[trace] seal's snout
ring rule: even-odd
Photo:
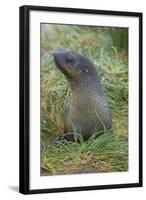
[[[63,56],[66,52],[64,49],[55,49],[53,52],[54,59],[55,57],[56,59]]]
[[[55,49],[53,52],[54,60],[57,67],[58,67],[65,75],[67,70],[66,67],[66,58],[65,60],[66,55],[66,51],[63,49]]]
[[[58,59],[59,55],[59,53],[55,52],[53,52],[54,60],[56,61]]]
[[[54,59],[55,58],[57,58],[64,55],[66,52],[64,49],[55,49],[53,52]]]
[[[54,59],[55,62],[58,67],[63,64],[64,60],[64,53],[62,52],[57,51],[53,53]]]
[[[70,52],[67,51],[63,49],[55,49],[53,52],[54,60],[56,65],[63,73],[67,78],[71,78],[74,77],[75,73],[75,69],[74,71],[72,67],[71,68],[72,64],[72,61],[69,55]]]

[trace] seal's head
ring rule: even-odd
[[[80,79],[83,75],[84,77],[88,76],[92,77],[95,76],[96,72],[96,70],[94,66],[90,60],[82,55],[76,52],[67,51],[63,49],[56,49],[58,50],[54,50],[53,56],[54,54],[54,60],[57,66],[67,78],[72,80],[76,79]]]

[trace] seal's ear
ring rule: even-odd
[[[81,69],[87,73],[89,72],[88,69],[85,68]]]

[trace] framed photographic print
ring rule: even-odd
[[[20,192],[24,194],[90,190],[131,187],[138,187],[142,186],[142,13],[131,12],[111,11],[50,7],[32,6],[22,6],[20,9]]]

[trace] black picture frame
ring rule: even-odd
[[[20,136],[19,134],[20,142],[19,150],[20,156],[20,165],[19,184],[20,190],[19,188],[20,193],[25,194],[48,193],[57,192],[78,191],[89,190],[108,189],[121,188],[138,187],[142,187],[142,20],[143,18],[142,13],[134,12],[111,11],[99,10],[81,9],[57,7],[32,6],[31,6],[21,6],[20,9],[20,19],[19,23],[20,31],[20,72],[20,123],[19,121],[20,127]],[[30,71],[29,66],[29,60],[30,56],[29,51],[29,31],[30,25],[29,20],[30,20],[29,16],[31,10],[43,11],[45,12],[50,11],[73,13],[95,14],[119,16],[123,16],[138,17],[139,19],[139,182],[137,183],[121,184],[94,186],[69,187],[68,188],[38,189],[31,190],[29,187],[29,179],[30,175],[29,168],[29,153],[30,149],[29,144],[29,129],[30,125],[29,116],[30,109],[29,96],[29,75]]]

